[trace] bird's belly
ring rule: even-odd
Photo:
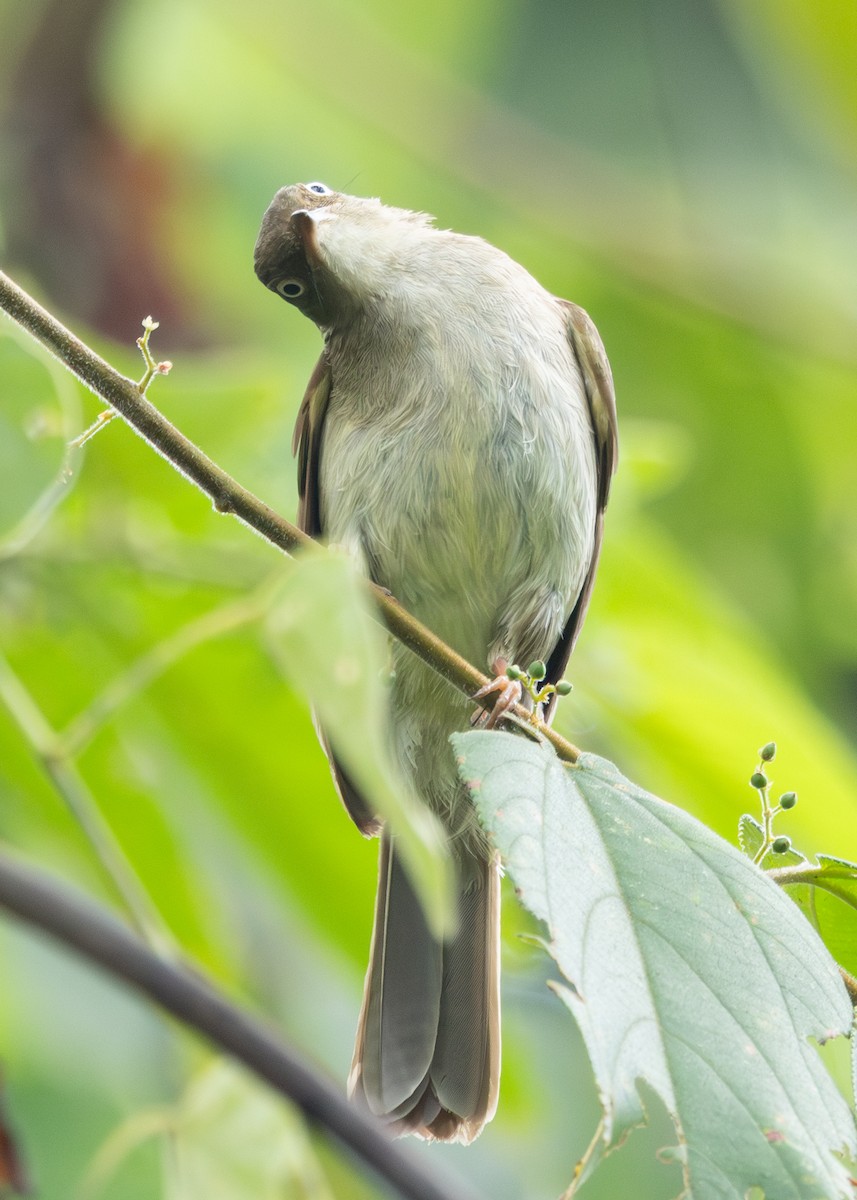
[[[542,418],[534,405],[523,412],[511,405],[459,404],[448,412],[435,409],[431,421],[418,409],[410,419],[359,422],[329,413],[322,456],[322,490],[327,538],[354,548],[363,558],[369,573],[442,638],[480,668],[497,651],[521,658],[547,654],[557,639],[580,590],[591,557],[595,515],[595,463],[587,412],[576,396],[566,405],[545,405]]]

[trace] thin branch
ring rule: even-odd
[[[385,1127],[344,1098],[338,1089],[275,1037],[259,1020],[237,1007],[187,967],[161,959],[111,913],[45,874],[0,851],[0,905],[20,920],[39,929],[139,991],[247,1068],[302,1109],[309,1120],[321,1125],[372,1167],[407,1200],[478,1200],[478,1194],[467,1185],[430,1169],[411,1148],[391,1141]]]
[[[857,1018],[857,980],[844,967],[839,967],[840,974],[855,1010],[855,1018]]]
[[[183,626],[136,659],[123,671],[112,679],[100,693],[57,736],[57,753],[70,758],[79,754],[122,706],[139,694],[185,655],[206,642],[224,635],[262,618],[270,605],[276,581],[267,580],[253,592],[210,611]]]
[[[76,767],[62,749],[59,737],[4,656],[0,653],[0,698],[28,742],[33,752],[92,848],[105,874],[112,884],[138,930],[155,949],[169,957],[176,957],[177,949],[161,916]]]
[[[218,513],[230,513],[282,551],[292,554],[313,541],[227,474],[163,416],[140,391],[138,384],[123,376],[75,336],[7,276],[0,271],[0,307],[59,359],[81,382],[112,406],[151,446],[211,498]],[[423,625],[381,588],[371,587],[384,625],[401,641],[452,684],[469,696],[487,683],[486,677]],[[532,726],[529,712],[519,705],[513,711],[524,729],[532,730],[551,743],[562,759],[573,764],[579,758],[579,750],[546,725]]]

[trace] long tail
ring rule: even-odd
[[[499,972],[499,870],[496,860],[460,852],[456,855],[458,874],[458,929],[454,936],[439,943],[429,932],[417,899],[387,833],[381,839],[379,881],[371,950],[348,1092],[362,1099],[375,1115],[388,1119],[400,1133],[414,1133],[424,1138],[469,1143],[479,1134],[496,1110],[500,1068]]]

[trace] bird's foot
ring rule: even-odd
[[[503,658],[497,658],[492,665],[496,675],[492,681],[478,690],[473,698],[477,700],[496,693],[497,698],[491,711],[480,708],[474,713],[471,723],[486,729],[494,728],[502,718],[523,699],[523,687],[519,678],[514,678],[507,673],[508,663]]]

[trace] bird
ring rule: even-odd
[[[486,692],[498,695],[488,723],[497,723],[522,690],[506,672],[512,664],[543,660],[548,681],[559,681],[580,631],[590,599],[602,541],[604,515],[618,453],[616,405],[610,365],[596,327],[583,309],[548,292],[522,265],[480,237],[441,229],[430,216],[309,182],[281,187],[264,213],[253,258],[260,282],[316,323],[324,345],[299,409],[292,448],[297,456],[300,527],[313,537],[345,547],[366,574],[468,660],[493,672]],[[351,780],[322,734],[339,796],[362,834],[380,837],[379,880],[367,974],[348,1086],[350,1095],[394,1130],[432,1140],[471,1143],[496,1113],[500,1073],[500,864],[457,773],[449,735],[470,725],[473,704],[408,650],[395,642],[390,707],[390,746],[418,796],[442,822],[456,877],[456,924],[440,937],[429,928],[391,832]]]

